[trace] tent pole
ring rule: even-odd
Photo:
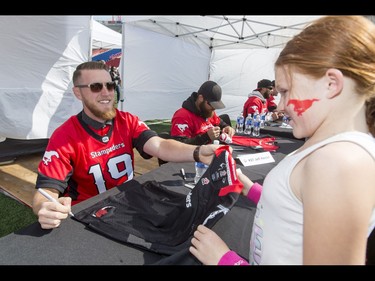
[[[119,64],[120,69],[119,73],[120,73],[121,82],[120,89],[121,87],[120,94],[120,100],[118,101],[120,106],[120,110],[123,111],[124,111],[124,89],[125,91],[124,82],[125,79],[124,74],[124,65],[125,47],[125,22],[122,22],[122,48],[121,53],[122,51],[120,62],[120,66]]]
[[[89,40],[88,61],[91,61],[92,60],[92,56],[93,40],[92,36],[93,30],[93,16],[90,16],[90,25]]]

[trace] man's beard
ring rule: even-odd
[[[103,120],[111,120],[116,116],[116,112],[115,107],[111,107],[113,108],[109,110],[104,112],[96,107],[96,105],[92,105],[92,104],[86,101],[85,104],[87,108],[91,111],[94,116]]]
[[[268,99],[270,96],[270,92],[268,89],[263,95],[265,99]]]
[[[104,120],[112,120],[116,115],[116,111],[114,107],[109,111],[105,112],[101,112],[99,110],[96,115],[96,112],[93,112],[95,116],[96,116]]]
[[[209,118],[213,116],[214,112],[215,111],[207,110],[205,106],[205,101],[204,101],[199,104],[199,106],[200,112],[202,117],[207,118]]]

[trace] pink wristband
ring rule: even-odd
[[[260,183],[255,182],[251,187],[247,195],[247,198],[254,202],[254,203],[258,203],[259,200],[261,195],[262,189],[262,185],[258,184]]]
[[[218,265],[249,265],[247,261],[242,258],[236,253],[233,251],[228,251],[223,255],[219,261]]]

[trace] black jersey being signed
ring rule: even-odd
[[[223,216],[229,211],[237,200],[243,187],[236,174],[236,164],[230,153],[228,146],[221,146],[215,153],[214,159],[198,183],[187,195],[172,191],[158,182],[150,181],[141,184],[133,180],[124,190],[117,194],[109,197],[75,214],[76,219],[86,224],[92,229],[104,235],[125,243],[130,243],[161,254],[171,255],[189,247],[194,232],[199,224],[203,224],[210,228]]]

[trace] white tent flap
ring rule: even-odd
[[[24,139],[48,138],[56,127],[82,108],[81,102],[76,99],[72,92],[72,74],[77,65],[91,59],[92,48],[122,48],[123,57],[120,66],[124,90],[123,96],[124,102],[119,104],[120,109],[132,112],[144,120],[158,118],[171,118],[175,110],[179,108],[184,100],[206,80],[214,80],[223,88],[223,98],[226,108],[218,111],[219,114],[228,113],[232,119],[238,114],[249,92],[256,87],[257,81],[264,78],[274,80],[273,63],[284,44],[317,16],[123,16],[124,22],[122,35],[93,20],[91,16],[0,16],[0,58],[4,67],[0,80],[0,137]]]
[[[0,16],[0,34],[1,38],[0,51],[0,58],[3,68],[0,77],[0,136],[9,138],[22,139],[48,138],[56,128],[72,115],[82,110],[81,102],[72,94],[72,75],[77,65],[88,60],[91,53],[91,40],[100,44],[121,47],[122,35],[98,23],[93,20],[93,32],[91,25],[92,17],[88,16]]]
[[[122,37],[121,33],[115,31],[94,20],[93,19],[92,32],[92,48],[95,49],[101,49],[99,48],[108,49],[121,48],[122,46]]]

